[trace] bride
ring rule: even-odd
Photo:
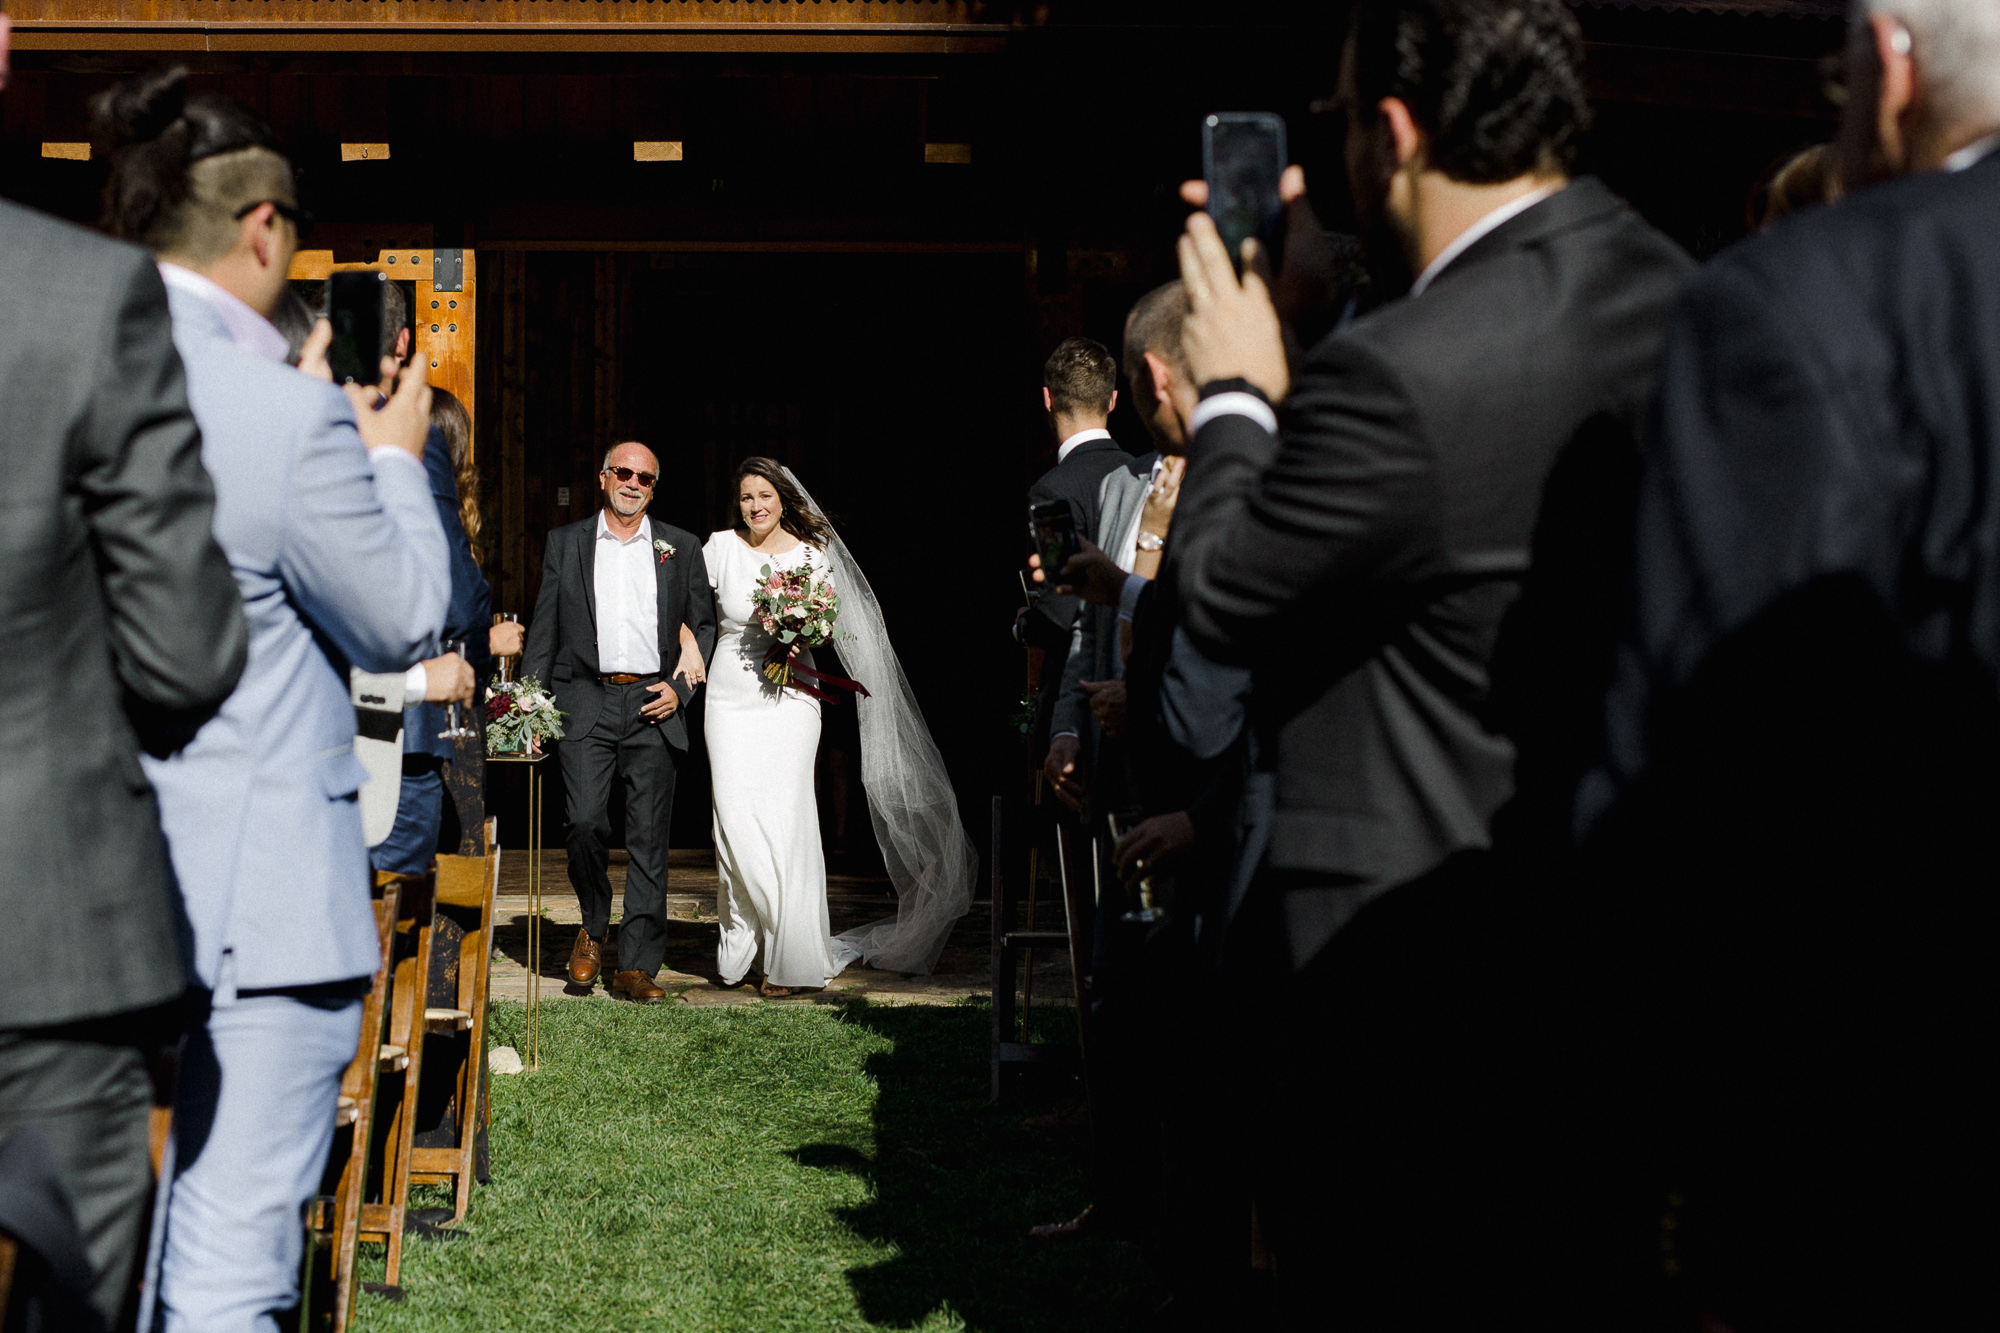
[[[721,629],[709,669],[705,727],[712,772],[720,931],[718,966],[725,987],[761,970],[765,995],[823,986],[856,958],[889,971],[930,972],[953,924],[969,907],[977,863],[960,821],[950,782],[889,641],[871,590],[840,539],[789,470],[769,458],[749,457],[737,466],[733,487],[737,509],[735,527],[713,533],[703,549]],[[765,568],[787,572],[809,563],[830,575],[839,598],[840,657],[870,694],[854,697],[862,745],[862,778],[874,827],[899,902],[895,917],[832,936],[813,779],[820,728],[820,701],[792,686],[778,687],[760,669],[773,641],[754,617],[753,594]],[[812,668],[810,649],[800,649],[793,661]]]

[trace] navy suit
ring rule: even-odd
[[[439,735],[448,728],[447,706],[424,702],[404,709],[403,731],[405,759],[395,825],[387,839],[370,851],[374,869],[403,873],[421,873],[440,847],[446,792],[442,766],[454,756],[454,742]],[[491,617],[491,596],[487,580],[475,560],[462,522],[451,451],[441,432],[433,426],[426,443],[424,462],[430,488],[446,538],[451,560],[451,589],[443,639],[462,639],[479,688],[468,716],[476,730],[484,728],[479,703],[492,668],[488,633]]]

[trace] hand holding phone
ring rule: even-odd
[[[1066,501],[1058,501],[1033,504],[1030,509],[1030,525],[1033,542],[1041,561],[1041,568],[1052,581],[1057,581],[1069,559],[1080,552],[1081,548],[1072,513]]]
[[[369,271],[334,272],[328,282],[328,315],[332,336],[326,357],[336,384],[378,385],[382,381],[381,356],[383,327],[386,321],[386,274]]]

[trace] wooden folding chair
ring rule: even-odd
[[[488,1112],[486,1092],[487,1005],[496,889],[500,863],[495,820],[488,823],[484,857],[448,855],[437,856],[437,902],[432,937],[432,957],[425,1020],[423,1075],[418,1094],[410,1182],[454,1187],[453,1225],[465,1219],[474,1179],[485,1179],[482,1145]]]
[[[301,1287],[300,1333],[343,1333],[352,1323],[355,1304],[357,1246],[373,1135],[382,1050],[386,1035],[399,903],[399,882],[392,878],[375,884],[375,904],[383,960],[365,1000],[357,1054],[344,1073],[335,1118],[335,1135],[319,1194],[308,1206],[306,1270]]]
[[[379,1047],[380,1113],[375,1117],[371,1145],[368,1194],[374,1196],[359,1209],[359,1239],[387,1244],[386,1284],[398,1285],[409,1186],[417,1097],[422,1080],[435,906],[436,868],[422,875],[391,875],[377,871],[376,881],[395,880],[399,886],[386,1041]]]

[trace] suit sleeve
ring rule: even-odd
[[[491,675],[492,659],[489,643],[491,596],[483,572],[474,560],[461,515],[456,480],[448,444],[434,426],[427,440],[424,460],[428,480],[450,557],[450,601],[445,624],[445,637],[465,640],[467,647],[466,657],[481,684]]]
[[[556,654],[562,575],[560,553],[562,541],[552,533],[545,544],[544,564],[539,592],[526,637],[520,670],[520,679],[536,679],[545,691],[552,687],[551,672]]]
[[[205,711],[219,705],[234,688],[246,660],[248,636],[241,599],[226,558],[212,535],[214,490],[200,459],[200,436],[187,402],[183,368],[173,344],[165,288],[152,264],[137,260],[117,296],[86,419],[76,437],[76,486],[97,559],[116,671],[135,702],[176,712]]]
[[[1050,737],[1066,734],[1081,736],[1091,719],[1090,700],[1081,686],[1091,663],[1095,661],[1096,617],[1086,612],[1078,615],[1072,634],[1058,696],[1051,715]]]
[[[1228,414],[1206,422],[1195,436],[1172,530],[1184,622],[1197,647],[1218,662],[1248,664],[1262,652],[1307,635],[1349,611],[1372,586],[1408,561],[1423,535],[1435,478],[1413,405],[1389,368],[1353,341],[1337,335],[1306,365],[1287,403],[1280,440],[1247,416]]]
[[[434,654],[451,598],[450,555],[426,474],[418,460],[386,448],[371,465],[344,397],[327,385],[321,415],[310,426],[293,465],[280,566],[285,583],[299,599],[302,610],[352,664],[371,672],[399,671]]]
[[[1586,829],[1648,765],[1650,723],[1662,697],[1685,684],[1723,636],[1750,619],[1780,593],[1832,568],[1862,572],[1888,600],[1902,569],[1898,521],[1868,522],[1861,515],[1908,501],[1867,466],[1854,424],[1892,405],[1845,401],[1843,388],[1812,353],[1783,290],[1738,266],[1707,270],[1691,288],[1667,329],[1651,428],[1643,446],[1633,552],[1632,618],[1618,658],[1604,716],[1608,766],[1585,780],[1577,811],[1579,830]]]

